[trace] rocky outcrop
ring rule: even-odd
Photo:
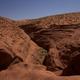
[[[32,41],[28,35],[22,30],[17,27],[13,26],[0,26],[0,70],[6,69],[9,65],[20,62],[23,62],[30,65],[38,64],[42,64],[45,56],[46,55],[46,51],[42,48],[40,47]]]
[[[25,60],[28,54],[28,45],[30,44],[30,40],[29,36],[25,34],[22,30],[14,26],[8,26],[10,27],[4,26],[0,26],[0,39],[1,43],[2,47],[1,45],[2,49],[6,49],[5,48],[9,51],[10,51],[12,56],[15,56],[16,53],[16,57],[17,56],[24,60],[24,58]],[[25,42],[27,43],[24,43]]]
[[[80,20],[79,13],[73,13],[75,14],[70,13],[72,14],[67,14],[50,17],[50,16],[45,18],[37,19],[22,21],[17,21],[11,20],[7,18],[0,17],[0,79],[3,80],[27,80],[67,80],[80,80],[80,77],[78,76],[71,76],[74,75],[80,75],[80,69],[79,71],[80,65],[79,63],[80,59]],[[70,76],[68,77],[63,77],[65,76]]]
[[[16,21],[17,24],[18,22],[18,26],[23,25],[27,25],[32,24],[36,26],[41,26],[43,28],[49,28],[50,25],[66,25],[79,24],[80,22],[80,12],[76,12],[78,13],[69,13],[56,15],[49,16],[41,18],[29,20]]]
[[[48,51],[48,56],[47,54],[46,58],[44,62],[44,66],[45,65],[49,68],[47,69],[52,71],[57,70],[63,70],[67,67],[69,63],[73,58],[74,56],[78,55],[80,51],[79,52],[80,44],[79,46],[80,42],[80,38],[79,40],[80,36],[79,38],[80,34],[80,24],[72,25],[52,25],[48,28],[44,28],[37,26],[35,26],[31,24],[32,25],[28,25],[20,26],[28,35],[29,33],[29,35],[32,39],[34,41],[40,46],[44,48]]]

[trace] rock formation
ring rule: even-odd
[[[17,27],[13,26],[8,26],[4,25],[6,26],[0,26],[0,61],[1,69],[3,65],[5,67],[12,63],[14,63],[14,60],[16,64],[17,61],[15,60],[19,59],[19,61],[22,61],[29,64],[41,64],[43,62],[45,55],[45,53],[43,52],[42,54],[42,51],[45,51],[45,50],[41,48],[36,44],[32,41],[28,35],[24,33],[25,32]],[[39,56],[39,57],[36,56],[40,55]]]
[[[80,58],[80,18],[79,13],[70,13],[72,14],[68,14],[52,16],[47,17],[38,19],[28,20],[17,21],[2,17],[0,17],[0,80],[72,80],[80,80],[80,72],[79,67],[80,69],[80,62],[79,64]],[[67,77],[68,76],[70,77]]]
[[[48,51],[48,53],[43,64],[46,65],[48,70],[52,71],[63,70],[67,67],[69,63],[73,58],[74,57],[79,54],[79,50],[80,46],[79,47],[80,42],[79,39],[80,41],[79,35],[80,37],[80,32],[79,34],[80,28],[80,24],[78,23],[79,24],[73,24],[73,22],[69,23],[71,24],[66,24],[66,21],[64,21],[64,23],[60,25],[53,24],[49,25],[45,25],[48,27],[44,27],[44,25],[40,26],[39,23],[38,24],[36,20],[34,25],[34,23],[25,25],[18,26],[21,28],[31,37],[33,41],[37,43],[38,45],[42,47]],[[75,15],[77,15],[77,17],[75,16],[76,17],[72,19],[77,23],[78,22],[79,22],[79,17],[76,13]],[[64,20],[64,18],[69,16],[71,15],[71,19],[73,17],[74,13],[73,16],[72,14],[66,14],[65,17],[61,15],[62,17],[62,20]],[[68,22],[69,20],[67,19],[70,19],[70,17],[66,19]],[[40,19],[40,23],[42,20],[43,19]],[[60,15],[56,17],[60,18],[58,17],[60,17]],[[45,19],[45,18],[43,20],[47,21]],[[49,18],[48,16],[46,19]],[[53,18],[54,20],[54,17],[50,17]],[[55,20],[57,23],[56,19]],[[77,19],[78,16],[78,20]]]

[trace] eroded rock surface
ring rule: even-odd
[[[32,41],[28,35],[22,30],[17,27],[13,26],[0,26],[0,70],[6,69],[10,64],[12,64],[20,62],[24,62],[30,65],[38,64],[42,64],[45,56],[46,54],[45,52],[44,54],[44,49],[40,47]]]
[[[66,15],[62,15],[51,17],[53,16],[49,17],[38,19],[40,20],[36,19],[23,21],[18,22],[7,18],[0,17],[1,21],[0,19],[0,79],[3,80],[80,80],[80,72],[79,67],[80,69],[80,62],[79,64],[80,58],[80,19],[79,14],[64,14]],[[18,27],[16,26],[19,25]],[[77,76],[72,76],[75,75]],[[27,23],[25,22],[27,21]],[[57,76],[58,75],[60,76]]]
[[[40,46],[44,48],[48,51],[48,56],[47,54],[46,58],[44,62],[44,66],[45,65],[49,68],[47,69],[52,71],[59,70],[63,70],[67,67],[69,63],[73,58],[74,57],[79,54],[80,54],[80,49],[79,51],[80,47],[80,36],[79,38],[80,34],[80,24],[75,24],[77,25],[54,25],[48,28],[43,28],[38,26],[30,25],[32,26],[23,25],[25,26],[20,26],[28,35],[29,33],[29,35],[32,39],[34,41]],[[33,29],[34,28],[36,29]]]

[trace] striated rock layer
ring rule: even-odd
[[[18,26],[21,28],[31,37],[33,41],[37,43],[38,45],[42,47],[48,51],[48,54],[47,54],[45,59],[43,63],[46,67],[47,65],[47,69],[54,72],[55,71],[60,71],[58,70],[62,71],[70,65],[70,63],[76,56],[80,54],[80,49],[79,51],[80,47],[80,26],[79,22],[78,24],[73,24],[73,22],[70,24],[63,25],[65,24],[60,25],[52,24],[47,26],[47,28],[45,28],[43,24],[43,26],[37,26],[35,22],[35,24],[31,23],[33,24],[24,25]],[[65,17],[61,15],[63,18]],[[76,72],[76,74],[80,74],[78,73]],[[77,20],[76,16],[75,17]],[[79,20],[79,15],[78,18]],[[66,14],[65,16],[67,16]],[[58,15],[57,17],[59,17]]]

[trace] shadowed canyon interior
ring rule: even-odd
[[[17,56],[11,57],[13,56],[9,54],[11,53],[9,53],[5,50],[4,49],[0,49],[0,71],[7,69],[10,65],[15,64],[16,64],[23,61],[22,59]]]
[[[0,49],[0,71],[5,69],[9,67],[7,66],[9,66],[13,59],[11,55],[4,50],[2,49]]]
[[[80,75],[79,71],[78,70],[74,71],[76,69],[73,69],[74,65],[79,68],[78,66],[80,66],[79,64],[78,65],[76,61],[79,63],[80,60],[79,61],[79,57],[77,60],[76,56],[76,55],[80,54],[80,44],[78,40],[77,41],[76,36],[80,36],[80,35],[76,35],[78,34],[77,31],[79,28],[80,30],[80,24],[70,25],[54,25],[56,24],[51,25],[47,28],[44,28],[40,26],[37,26],[33,24],[29,25],[31,24],[28,25],[23,25],[18,27],[22,28],[28,35],[29,33],[29,35],[32,39],[34,41],[40,46],[44,48],[48,51],[47,55],[44,60],[43,65],[47,66],[47,70],[54,72],[55,71],[61,70],[63,71],[60,75],[68,76],[69,75]],[[55,63],[55,61],[51,59],[51,56],[53,56],[49,54],[49,50],[50,48],[54,48],[54,45],[56,45],[56,49],[60,52],[58,53],[59,55],[60,61],[63,65],[63,69],[61,66],[57,66]],[[74,58],[76,58],[76,60],[75,62]],[[75,38],[75,40],[72,39]],[[74,63],[71,62],[74,61]],[[61,42],[62,40],[62,44]],[[70,66],[71,64],[71,68]],[[79,37],[78,38],[79,40]]]

